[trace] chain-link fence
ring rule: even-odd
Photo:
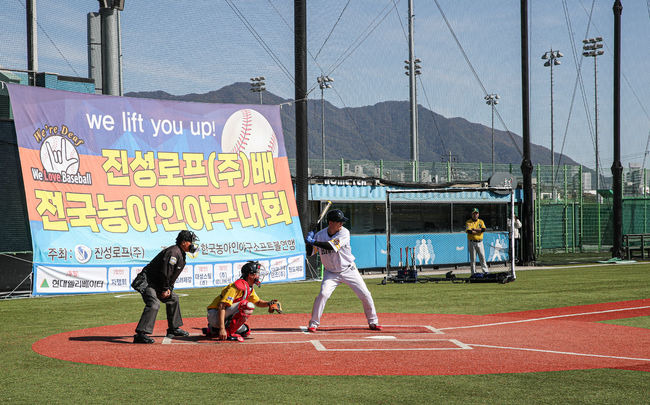
[[[599,252],[608,251],[612,245],[613,231],[612,178],[601,175],[597,180],[593,170],[580,166],[563,165],[559,166],[535,165],[532,175],[534,204],[535,250],[537,254],[546,252],[561,253]],[[648,182],[648,170],[640,167],[630,167],[623,170],[623,234],[646,233],[650,227],[650,186]],[[390,181],[413,182],[413,161],[363,161],[339,159],[325,161],[325,176],[349,176],[375,178]],[[447,162],[417,162],[416,182],[436,184],[473,181],[487,181],[493,172],[491,164],[479,163]],[[519,166],[512,164],[495,164],[495,172],[509,172],[521,187],[523,181]],[[321,175],[323,165],[321,160],[311,159],[312,175]],[[295,161],[290,161],[291,169],[295,170]]]

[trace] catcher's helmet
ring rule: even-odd
[[[249,261],[242,266],[241,271],[241,277],[244,278],[251,274],[258,274],[260,271],[261,265],[259,262],[255,261]]]
[[[344,222],[348,221],[348,217],[347,219],[344,214],[341,210],[337,209],[330,211],[327,215],[327,219],[328,221],[337,222]]]
[[[241,271],[241,278],[246,280],[249,275],[254,275],[258,276],[255,279],[254,284],[260,286],[261,282],[264,277],[264,273],[261,271],[263,268],[259,262],[255,261],[249,261],[242,266]]]

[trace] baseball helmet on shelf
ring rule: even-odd
[[[330,211],[327,215],[327,219],[328,221],[337,222],[344,222],[348,221],[348,217],[347,219],[344,214],[341,210],[337,209]]]

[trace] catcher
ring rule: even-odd
[[[270,313],[282,313],[281,304],[278,300],[265,301],[260,299],[254,291],[254,285],[261,286],[260,271],[262,267],[258,261],[248,261],[241,269],[241,278],[223,288],[221,292],[207,308],[208,327],[203,329],[203,333],[209,337],[216,337],[220,340],[244,341],[244,338],[250,335],[250,329],[246,322],[248,318],[252,314],[255,307],[267,307]]]

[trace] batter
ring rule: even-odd
[[[363,303],[364,312],[370,329],[378,331],[382,329],[379,325],[377,315],[372,297],[354,262],[355,258],[351,251],[349,230],[343,227],[343,223],[348,220],[344,215],[342,211],[337,209],[329,212],[327,216],[328,226],[314,235],[313,231],[309,232],[306,238],[308,256],[319,252],[324,269],[323,278],[319,295],[315,299],[308,328],[308,332],[316,332],[327,301],[337,286],[341,283],[347,284],[355,293]]]

